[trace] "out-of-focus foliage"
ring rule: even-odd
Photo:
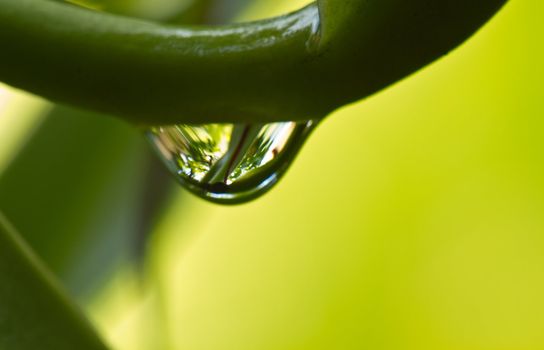
[[[77,296],[83,296],[103,281],[112,266],[129,257],[131,244],[137,237],[144,205],[142,200],[146,185],[148,157],[146,145],[138,131],[120,121],[65,107],[57,107],[49,112],[34,134],[0,177],[0,207],[21,232],[38,254]]]
[[[164,22],[181,23],[224,23],[226,18],[231,18],[241,11],[252,0],[230,0],[226,1],[218,0],[155,0],[151,1],[147,0],[65,0],[67,1],[82,6],[118,14]],[[256,3],[263,3],[263,1],[256,1]]]
[[[473,39],[434,65],[374,97],[335,113],[322,123],[280,185],[261,200],[241,207],[222,208],[176,192],[176,200],[164,213],[155,230],[143,281],[127,267],[120,269],[105,289],[86,307],[104,335],[119,349],[254,350],[356,349],[533,350],[544,348],[544,275],[544,167],[544,96],[540,86],[544,78],[544,26],[541,21],[544,5],[535,0],[513,1]],[[299,2],[258,1],[246,18],[260,17],[298,7]],[[21,192],[21,198],[31,198],[31,187]],[[123,193],[111,190],[112,199]]]
[[[59,289],[52,277],[18,235],[14,228],[0,212],[0,349],[32,350],[39,349],[70,350],[74,349],[89,350],[105,350],[106,348],[80,312],[66,297]]]

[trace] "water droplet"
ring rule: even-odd
[[[231,204],[246,202],[263,194],[276,184],[288,168],[317,122],[312,120],[304,122],[286,122],[266,124],[229,124],[181,125],[154,127],[147,130],[147,135],[155,149],[166,165],[184,187],[201,197],[216,203]]]

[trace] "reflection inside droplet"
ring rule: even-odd
[[[263,194],[274,185],[285,172],[315,125],[316,121],[286,122],[266,124],[230,124],[180,125],[153,127],[147,131],[147,136],[162,159],[181,184],[194,193],[204,198],[218,203],[231,204],[245,202]]]

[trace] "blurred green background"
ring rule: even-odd
[[[83,307],[106,340],[117,349],[251,350],[358,349],[525,350],[544,349],[544,67],[544,3],[537,0],[511,0],[503,11],[461,48],[415,75],[366,100],[334,113],[317,129],[283,181],[265,197],[243,206],[222,207],[204,202],[179,189],[151,155],[140,131],[115,119],[54,105],[2,86],[0,92],[0,207]],[[264,17],[298,8],[304,1],[259,0],[248,4],[238,20]]]

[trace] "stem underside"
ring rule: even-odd
[[[0,0],[0,40],[2,47],[0,58],[0,81],[45,97],[54,101],[107,113],[144,125],[186,123],[237,122],[272,122],[324,117],[334,109],[368,96],[407,76],[452,50],[469,37],[489,19],[508,0],[411,0],[324,0],[288,15],[264,21],[217,27],[178,27],[97,12],[47,0]]]

